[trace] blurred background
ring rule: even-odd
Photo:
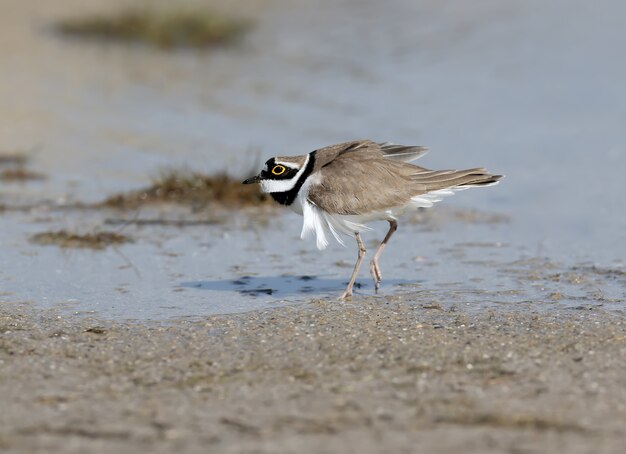
[[[224,171],[239,178],[272,155],[302,154],[332,143],[362,138],[428,146],[432,151],[419,164],[431,168],[458,168],[482,166],[507,176],[499,186],[460,194],[443,203],[505,216],[511,222],[486,235],[504,243],[521,245],[530,255],[546,255],[555,259],[622,267],[626,249],[626,58],[626,3],[616,0],[587,1],[579,0],[447,0],[295,0],[203,1],[57,0],[49,3],[30,0],[0,0],[0,150],[27,150],[33,171],[47,175],[45,181],[32,184],[1,183],[0,194],[4,202],[42,200],[94,202],[117,192],[143,187],[158,169],[184,167],[208,174]],[[298,237],[300,220],[293,217],[284,228]]]

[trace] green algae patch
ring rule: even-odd
[[[59,33],[68,37],[94,39],[113,42],[144,44],[166,50],[170,50],[182,48],[201,49],[232,44],[243,36],[251,27],[251,21],[230,17],[214,12],[205,10],[179,9],[165,10],[144,8],[146,9],[131,9],[107,15],[97,15],[68,19],[57,24],[55,28]]]
[[[155,179],[150,186],[143,189],[115,195],[100,203],[101,207],[120,209],[135,209],[145,205],[163,203],[169,203],[189,206],[195,209],[201,209],[212,204],[217,204],[227,208],[233,208],[248,207],[273,204],[267,194],[261,192],[258,185],[243,185],[239,179],[223,173],[214,175],[207,175],[191,171],[181,170],[168,170]]]
[[[10,151],[8,152],[0,152],[0,182],[13,183],[15,182],[22,183],[30,181],[40,181],[46,179],[44,174],[27,169],[30,160],[30,156],[26,152],[20,151]]]
[[[17,166],[21,167],[25,166],[28,162],[29,158],[27,154],[23,152],[17,151],[13,151],[9,152],[0,152],[0,167],[9,166]]]
[[[44,180],[45,176],[42,174],[37,172],[31,171],[22,167],[0,170],[0,181],[7,182],[16,182],[39,181]]]
[[[131,238],[116,232],[110,232],[104,231],[82,234],[71,232],[64,230],[58,230],[60,231],[43,232],[34,235],[30,237],[31,242],[42,245],[52,245],[64,248],[83,248],[101,250],[109,246],[115,246],[127,243],[132,242]]]

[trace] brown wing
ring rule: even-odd
[[[502,178],[502,175],[493,175],[483,168],[475,168],[463,170],[454,170],[432,171],[427,170],[421,171],[413,175],[412,179],[417,188],[421,189],[425,192],[435,191],[441,189],[462,187],[465,186],[477,186],[493,184]]]
[[[308,199],[323,210],[333,213],[346,214],[360,214],[392,207],[401,206],[409,202],[411,197],[417,194],[410,175],[421,168],[407,164],[379,157],[368,159],[363,159],[359,156],[346,154],[337,158],[319,170],[320,177],[320,183],[312,185],[309,189]]]
[[[404,162],[411,162],[425,155],[429,151],[427,147],[419,146],[410,146],[390,143],[384,142],[386,143],[379,143],[380,148],[385,158],[397,160]]]
[[[440,189],[493,183],[501,177],[488,174],[485,169],[477,169],[441,171],[433,171],[400,161],[385,158],[377,143],[370,142],[373,146],[368,144],[358,153],[349,151],[335,154],[336,158],[319,168],[320,183],[312,185],[309,190],[308,199],[323,210],[333,213],[344,214],[361,214],[405,205],[415,196]]]
[[[346,142],[321,148],[315,151],[316,162],[314,171],[330,164],[341,156],[358,154],[360,159],[367,159],[378,158],[382,156],[382,153],[379,146],[375,142],[368,140],[358,140],[356,141]]]
[[[317,168],[321,168],[341,156],[353,154],[358,154],[360,159],[366,159],[385,158],[405,162],[413,161],[427,153],[428,148],[420,146],[410,146],[388,143],[377,143],[370,140],[358,140],[356,141],[346,142],[326,147],[316,150]]]

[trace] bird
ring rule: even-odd
[[[427,147],[400,145],[387,142],[381,143],[370,140],[356,140],[323,147],[304,155],[292,156],[278,156],[268,159],[259,174],[245,180],[243,184],[259,183],[261,191],[270,195],[273,200],[303,216],[302,239],[315,232],[317,248],[321,250],[327,248],[330,233],[340,244],[346,246],[341,235],[355,236],[358,248],[358,254],[354,269],[346,288],[339,300],[352,299],[354,284],[366,251],[361,238],[361,232],[372,229],[364,224],[374,221],[386,221],[390,224],[387,233],[375,252],[369,267],[376,293],[380,288],[382,277],[378,261],[390,239],[397,229],[399,217],[406,212],[424,207],[431,207],[443,197],[468,188],[496,185],[503,176],[491,174],[484,168],[474,168],[463,170],[430,170],[411,163],[429,152]]]

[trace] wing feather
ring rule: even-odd
[[[384,143],[379,143],[380,148],[385,158],[393,159],[405,162],[411,162],[425,155],[429,150],[428,148],[421,146],[410,146],[394,144],[386,142]]]

